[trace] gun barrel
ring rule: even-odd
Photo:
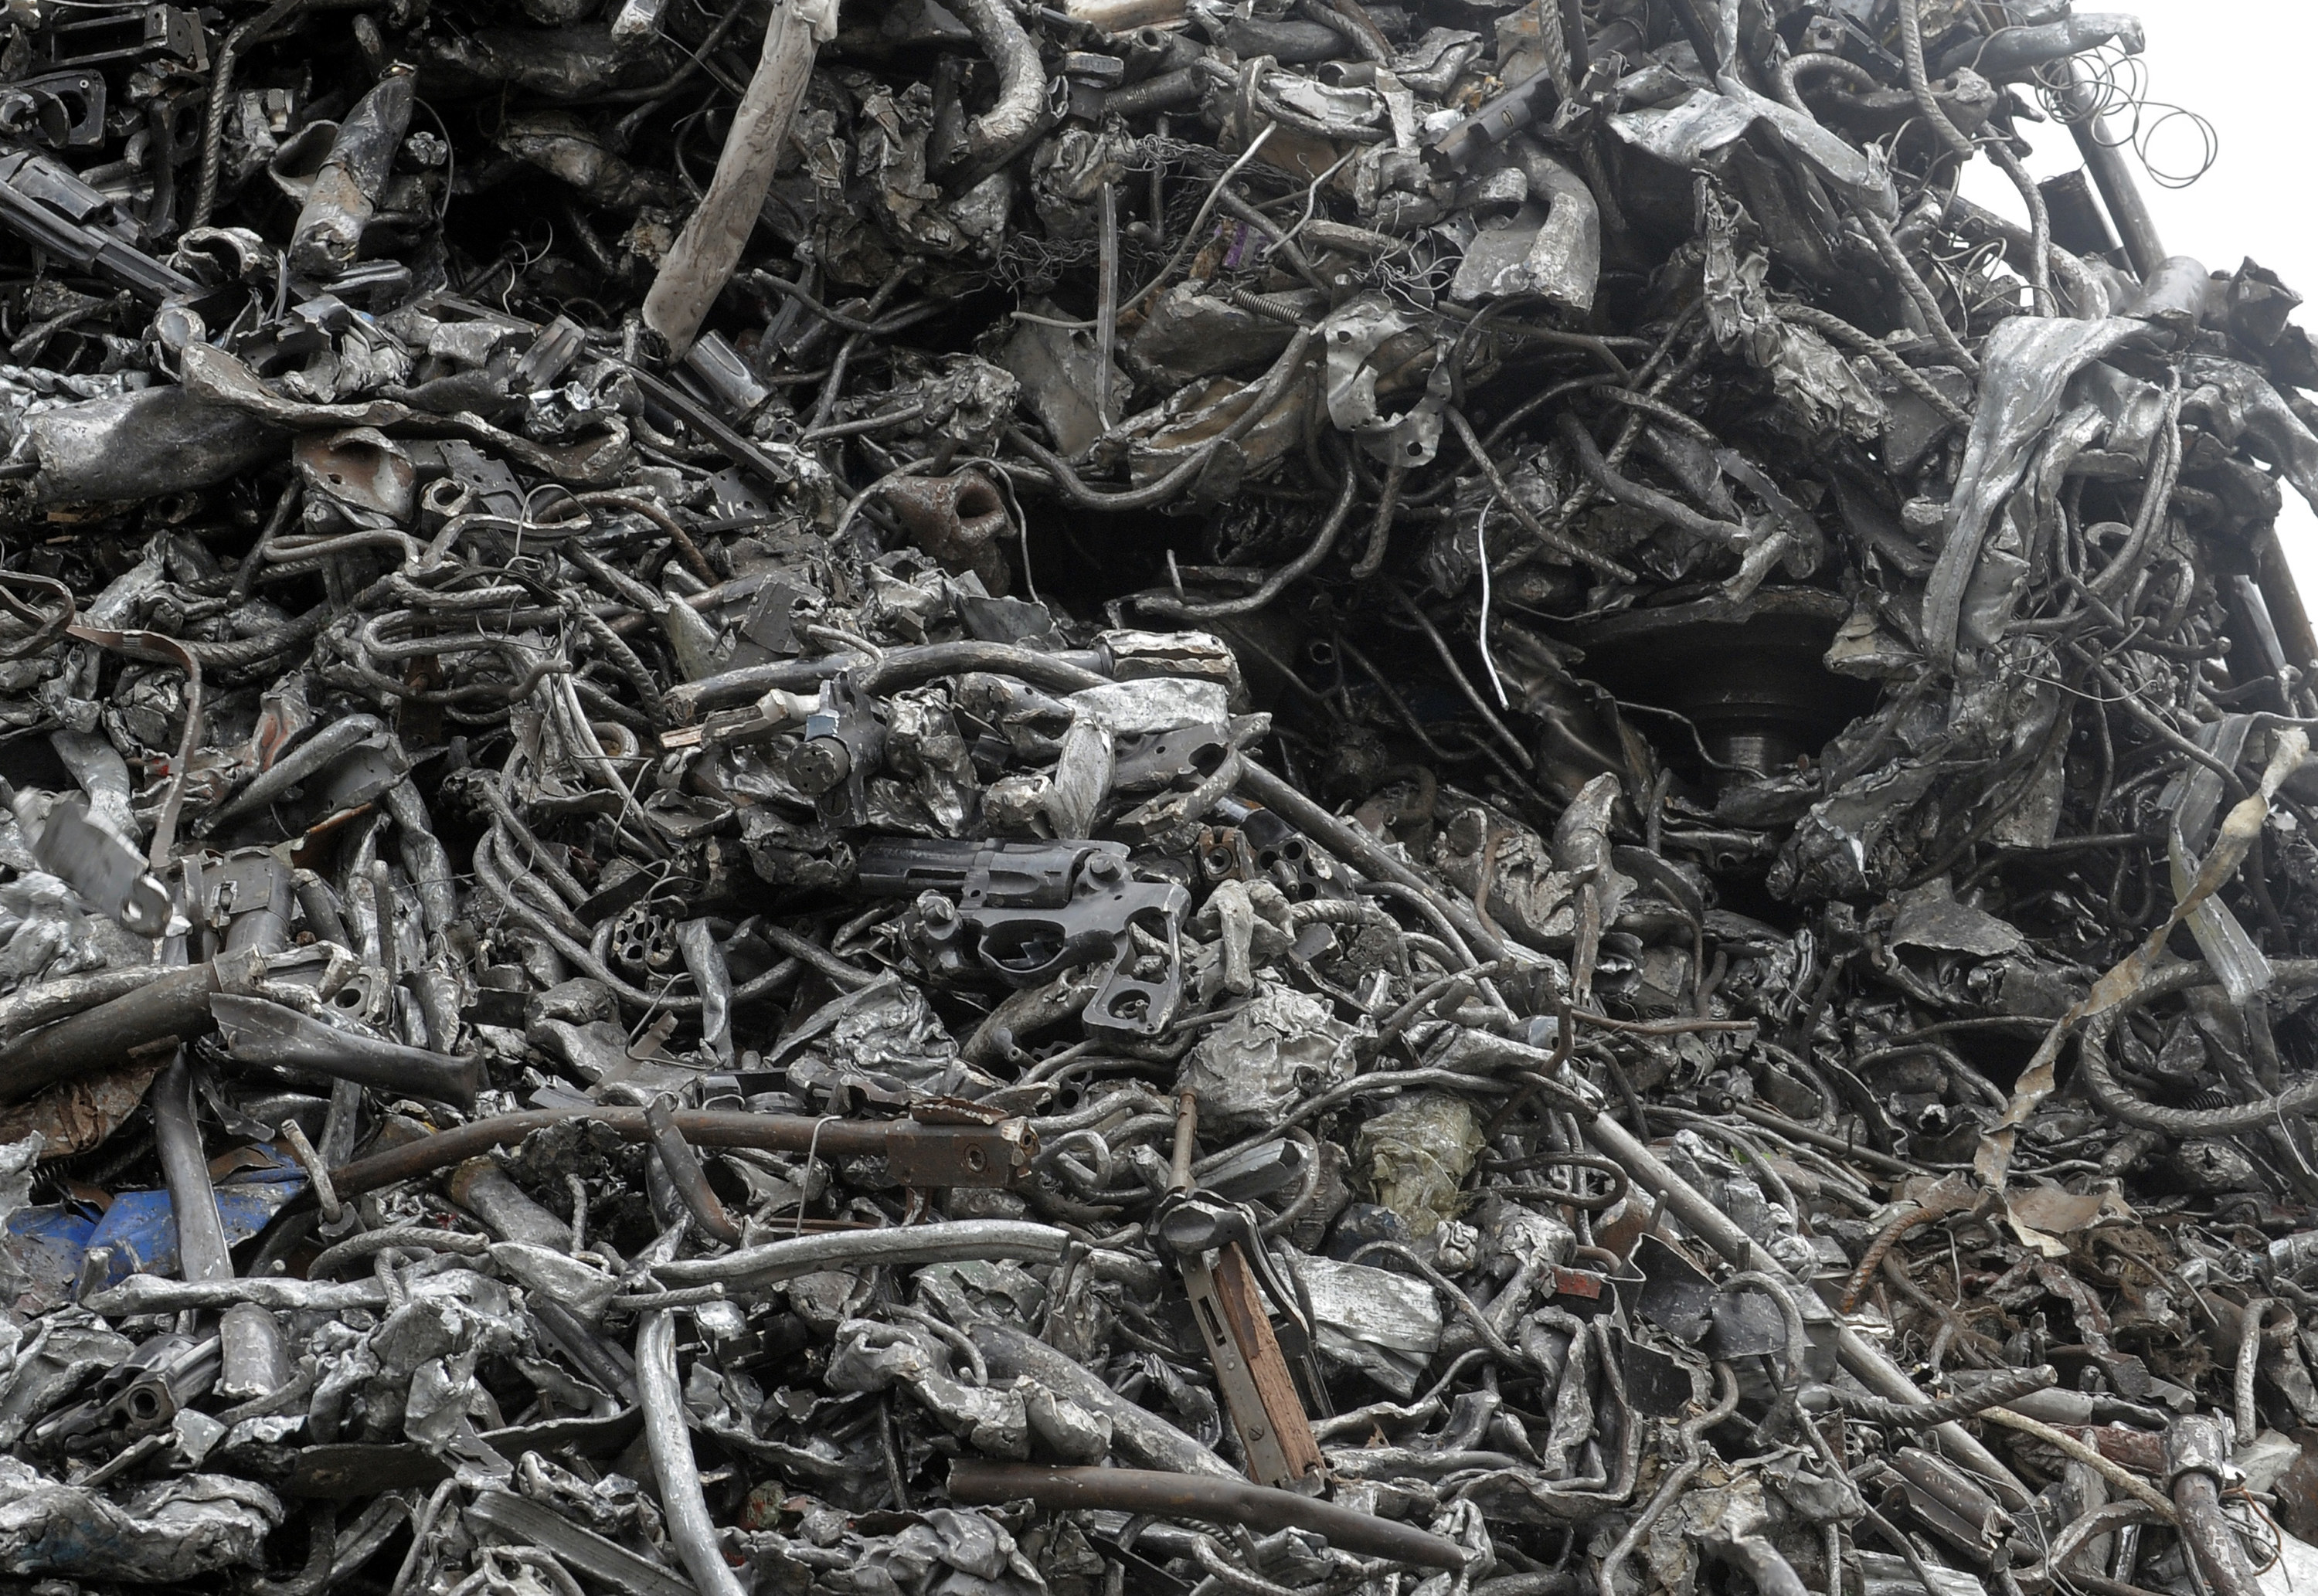
[[[136,247],[112,201],[60,163],[31,151],[0,152],[0,229],[111,279],[156,305],[173,294],[195,292],[199,284]]]
[[[1558,100],[1558,90],[1550,70],[1541,68],[1478,108],[1462,121],[1452,125],[1438,137],[1435,147],[1455,169],[1463,171],[1487,148],[1502,143],[1505,139],[1540,118]]]
[[[868,895],[890,898],[912,898],[928,890],[954,893],[963,889],[978,856],[990,846],[980,842],[935,839],[889,838],[864,844],[858,855],[858,879],[860,891]]]

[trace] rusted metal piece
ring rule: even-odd
[[[128,1063],[88,1076],[59,1081],[27,1101],[0,1109],[0,1142],[17,1142],[31,1134],[40,1135],[46,1157],[67,1157],[99,1146],[125,1123],[146,1098],[148,1087],[168,1061],[168,1052],[148,1047]]]
[[[401,521],[413,515],[418,489],[417,470],[408,453],[374,428],[355,428],[338,434],[302,436],[292,448],[292,459],[310,494],[324,496],[356,509]]]
[[[2260,1583],[2221,1505],[2220,1490],[2236,1476],[2221,1422],[2205,1414],[2179,1417],[2165,1434],[2164,1457],[2170,1495],[2180,1515],[2179,1529],[2201,1574],[2221,1596],[2253,1596]]]
[[[164,1068],[154,1085],[151,1098],[158,1153],[172,1199],[183,1277],[193,1282],[230,1278],[234,1274],[194,1115],[192,1075],[181,1054]]]
[[[957,573],[974,572],[993,596],[1009,591],[1011,573],[998,542],[1013,531],[1004,498],[988,477],[980,471],[964,470],[943,478],[905,477],[885,485],[883,498],[912,542]]]
[[[705,1147],[751,1147],[786,1152],[884,1157],[892,1178],[903,1185],[930,1189],[949,1187],[1003,1188],[1028,1168],[1038,1141],[1025,1121],[1009,1118],[993,1125],[850,1121],[716,1110],[678,1110],[670,1117],[686,1142]],[[650,1133],[642,1109],[601,1107],[527,1110],[482,1119],[333,1170],[333,1184],[341,1196],[353,1196],[453,1166],[492,1149],[515,1145],[535,1132],[574,1121],[598,1122],[626,1140],[646,1141]]]
[[[1273,1488],[1315,1492],[1325,1482],[1325,1464],[1242,1243],[1213,1233],[1214,1210],[1196,1201],[1190,1167],[1198,1118],[1197,1096],[1186,1090],[1178,1098],[1172,1173],[1176,1195],[1185,1201],[1162,1209],[1154,1224],[1175,1258],[1193,1318],[1254,1480]]]

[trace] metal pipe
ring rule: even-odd
[[[1177,68],[1108,94],[1103,101],[1104,112],[1129,119],[1200,102],[1212,77],[1203,67],[1194,66]]]
[[[1238,1480],[1164,1471],[1101,1467],[1057,1467],[961,1457],[953,1464],[948,1487],[953,1501],[964,1505],[993,1505],[1026,1499],[1051,1511],[1109,1510],[1245,1526],[1263,1533],[1293,1527],[1323,1536],[1335,1549],[1451,1572],[1463,1570],[1468,1554],[1452,1541],[1405,1524],[1281,1490]]]
[[[248,1401],[282,1388],[291,1379],[293,1370],[286,1338],[280,1323],[271,1311],[255,1303],[239,1303],[224,1309],[220,1321],[220,1369],[216,1387],[219,1395],[234,1402]]]
[[[2069,83],[2062,111],[2083,158],[2107,210],[2136,275],[2146,282],[2168,256],[2154,222],[2119,145],[2108,140],[2105,117],[2095,114],[2089,75],[2080,62],[2071,59],[2068,70]]]
[[[967,1328],[993,1379],[1004,1381],[1024,1376],[1112,1422],[1112,1448],[1119,1456],[1176,1476],[1194,1475],[1246,1485],[1245,1476],[1207,1447],[1156,1414],[1121,1396],[1073,1359],[1023,1331],[986,1320]]]
[[[295,901],[292,871],[267,854],[264,854],[262,868],[267,895],[263,902],[238,904],[226,928],[222,946],[228,952],[253,951],[268,955],[287,949],[291,941],[290,919]]]
[[[224,1030],[229,1056],[237,1063],[308,1071],[401,1093],[472,1107],[484,1080],[480,1057],[443,1054],[336,1029],[294,1010],[265,1000],[220,993],[211,998],[209,1009]],[[391,939],[391,930],[382,926],[382,943]]]
[[[229,1281],[235,1275],[195,1114],[191,1072],[181,1048],[156,1080],[149,1096],[156,1143],[177,1229],[180,1277],[186,1282]],[[220,1323],[218,1388],[229,1399],[244,1400],[277,1387],[290,1376],[290,1358],[282,1327],[270,1311],[252,1302],[228,1305]]]
[[[213,831],[262,810],[328,763],[373,736],[386,732],[384,723],[373,714],[358,713],[330,722],[267,770],[254,777],[231,802],[211,813],[203,825],[204,832]]]
[[[216,992],[245,990],[263,970],[263,959],[253,954],[231,954],[201,964],[139,972],[145,979],[134,991],[83,1010],[0,1046],[0,1102],[23,1099],[58,1081],[117,1064],[128,1053],[168,1038],[184,1039],[212,1029],[209,999]]]
[[[1740,1569],[1755,1585],[1759,1596],[1811,1596],[1811,1592],[1792,1565],[1770,1542],[1757,1536],[1745,1536],[1726,1539],[1715,1547],[1723,1560]]]
[[[344,1079],[334,1079],[322,1134],[316,1152],[326,1165],[333,1167],[344,1162],[350,1155],[359,1131],[359,1119],[363,1105],[363,1088]]]
[[[645,1314],[639,1325],[635,1350],[635,1380],[647,1445],[658,1482],[660,1504],[670,1538],[700,1596],[748,1596],[718,1547],[715,1527],[707,1507],[690,1438],[676,1359],[676,1333],[673,1310],[659,1309]]]
[[[289,256],[293,268],[309,277],[327,282],[351,267],[386,187],[395,155],[409,127],[415,99],[415,69],[399,63],[346,114],[321,169],[317,173],[292,231]]]
[[[836,6],[823,12],[794,0],[781,0],[770,11],[759,58],[725,139],[710,184],[657,273],[642,310],[645,324],[665,337],[678,356],[687,352],[710,306],[731,278],[774,176],[777,158],[808,88],[821,39],[836,33]]]
[[[564,1349],[585,1374],[606,1392],[633,1404],[638,1394],[633,1360],[625,1348],[607,1339],[567,1305],[550,1297],[537,1296],[533,1300],[532,1310],[551,1341]]]
[[[1590,40],[1586,31],[1582,0],[1558,0],[1564,43],[1568,57],[1570,78],[1573,88],[1581,84],[1591,70]]]
[[[883,1156],[903,1184],[1002,1187],[1028,1163],[1038,1149],[1037,1135],[1019,1118],[991,1125],[930,1125],[912,1121],[851,1121],[721,1110],[681,1110],[672,1117],[686,1140],[698,1146],[747,1148],[829,1156]],[[575,1107],[521,1111],[484,1118],[332,1170],[333,1185],[342,1197],[369,1191],[451,1167],[498,1147],[513,1146],[535,1131],[578,1119],[600,1123],[625,1140],[644,1141],[649,1134],[642,1109],[608,1107]]]
[[[571,1226],[533,1199],[490,1159],[478,1157],[461,1163],[445,1184],[451,1199],[475,1215],[504,1241],[539,1246],[552,1251],[569,1252],[574,1240]]]
[[[293,889],[307,928],[316,938],[350,948],[354,946],[339,912],[336,897],[328,883],[313,871],[301,868],[293,873]]]
[[[1041,130],[1046,82],[1038,49],[1004,0],[961,0],[958,12],[1000,76],[998,97],[991,109],[974,117],[967,126],[968,148],[975,162],[988,166],[1011,160]]]
[[[462,1033],[460,979],[439,958],[410,972],[404,983],[418,1002],[429,1050],[441,1054],[455,1054]]]
[[[398,825],[402,862],[420,906],[424,924],[430,934],[440,935],[458,919],[456,883],[460,874],[447,849],[434,830],[425,802],[414,785],[407,779],[387,789],[380,800]]]
[[[153,980],[150,967],[134,966],[60,978],[29,986],[0,1000],[0,1039],[12,1038],[143,989]]]
[[[1187,1193],[1194,1188],[1193,1166],[1197,1151],[1197,1098],[1194,1092],[1185,1089],[1177,1098],[1175,1125],[1171,1163],[1170,1192]]]
[[[2287,1317],[2287,1333],[2291,1334],[2296,1315],[2278,1298],[2261,1296],[2251,1299],[2240,1313],[2241,1324],[2233,1375],[2234,1415],[2238,1435],[2250,1438],[2259,1435],[2261,1427],[2256,1404],[2256,1376],[2260,1351],[2264,1339],[2265,1323],[2273,1308],[2286,1311]]]
[[[2217,1596],[2260,1596],[2261,1588],[2221,1506],[2217,1483],[2231,1454],[2219,1421],[2207,1414],[2178,1417],[2166,1433],[2165,1453],[2172,1499],[2179,1516],[2179,1529],[2206,1581]]]
[[[1107,685],[1110,678],[1082,663],[1090,656],[1042,652],[1011,644],[968,640],[891,650],[876,662],[855,671],[855,683],[864,696],[878,696],[941,677],[973,671],[985,671],[1008,675],[1050,691],[1070,692]]]
[[[762,1287],[837,1265],[865,1269],[882,1262],[908,1268],[929,1263],[1010,1259],[1050,1263],[1060,1260],[1070,1233],[1056,1226],[1015,1220],[964,1220],[877,1230],[839,1232],[787,1238],[713,1258],[670,1261],[654,1266],[653,1276],[671,1287],[718,1283]]]

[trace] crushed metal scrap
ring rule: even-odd
[[[2318,1565],[2318,759],[2317,649],[2274,532],[2285,490],[2318,501],[2318,360],[2277,276],[2165,254],[2117,129],[2139,23],[2053,0],[11,0],[0,42],[0,1576],[40,1596],[158,1587],[263,1596],[2270,1596]],[[2071,129],[2084,168],[2039,184],[2021,167],[2023,117]],[[1959,197],[1967,169],[2019,190],[2007,215]]]

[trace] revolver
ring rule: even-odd
[[[137,225],[108,195],[83,181],[72,169],[44,155],[21,148],[0,150],[0,229],[78,266],[103,275],[149,303],[157,304],[173,296],[197,294],[201,285],[139,248]]]
[[[1190,896],[1179,883],[1136,882],[1131,876],[1124,844],[1084,839],[1020,843],[888,838],[866,842],[858,851],[858,886],[869,896],[917,899],[914,942],[935,974],[956,978],[984,969],[1017,989],[1031,987],[1075,964],[1101,964],[1101,982],[1082,1018],[1089,1032],[1146,1037],[1161,1032],[1172,1018],[1181,992],[1181,924]]]

